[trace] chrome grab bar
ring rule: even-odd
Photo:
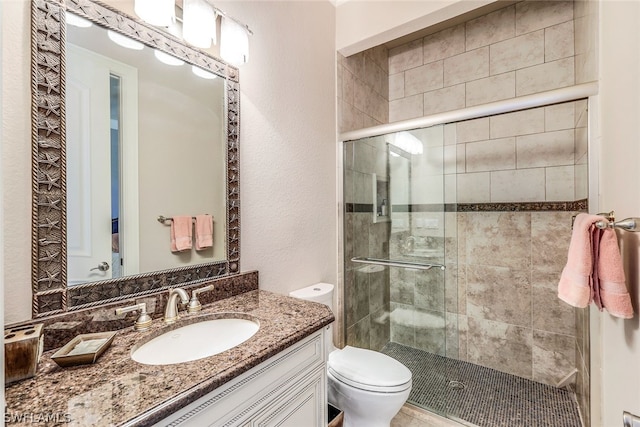
[[[441,270],[445,270],[445,266],[440,264],[426,264],[406,261],[396,260],[390,260],[373,258],[363,257],[353,257],[351,260],[352,262],[378,265],[394,267],[409,268],[424,270],[428,270],[432,268],[440,268]]]

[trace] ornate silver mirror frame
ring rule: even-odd
[[[240,250],[239,147],[239,81],[238,70],[220,60],[188,47],[178,39],[140,21],[135,20],[100,2],[88,0],[33,0],[31,30],[32,56],[31,78],[32,101],[32,310],[34,318],[103,304],[114,301],[154,293],[173,286],[191,284],[230,274],[239,273]],[[227,146],[227,180],[226,260],[67,287],[66,208],[65,67],[65,50],[66,30],[65,15],[67,10],[109,29],[114,30],[205,69],[225,79],[225,94]]]

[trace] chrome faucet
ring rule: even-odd
[[[164,319],[165,323],[170,324],[176,322],[178,319],[178,303],[177,298],[180,297],[180,301],[183,305],[189,303],[189,298],[187,292],[181,288],[174,288],[169,290],[169,296],[165,310]]]

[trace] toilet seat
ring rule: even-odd
[[[398,361],[381,353],[369,350],[347,346],[343,349],[333,351],[328,357],[328,371],[339,381],[356,388],[368,391],[387,393],[401,392],[411,387],[412,372]]]

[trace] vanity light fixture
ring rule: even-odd
[[[213,7],[204,0],[184,0],[183,7],[183,37],[186,42],[194,46],[201,48],[210,48],[212,43],[216,44],[217,19],[217,15]]]
[[[108,30],[107,33],[110,40],[119,45],[126,48],[136,50],[141,50],[144,48],[144,44],[114,31]]]
[[[220,56],[226,61],[236,66],[238,66],[248,62],[249,49],[248,38],[249,33],[248,29],[237,22],[224,16],[221,18],[221,37]]]
[[[197,76],[206,79],[215,79],[217,76],[214,74],[201,68],[194,65],[192,65],[192,72]]]
[[[91,21],[69,12],[68,11],[65,15],[65,19],[67,24],[75,26],[81,28],[88,28],[92,26],[93,25]]]
[[[179,66],[184,64],[184,61],[180,59],[168,54],[156,49],[154,49],[154,56],[160,61],[165,64],[172,66]]]
[[[167,27],[175,21],[175,4],[174,0],[135,0],[134,5],[134,11],[140,18],[149,24],[156,26]]]

